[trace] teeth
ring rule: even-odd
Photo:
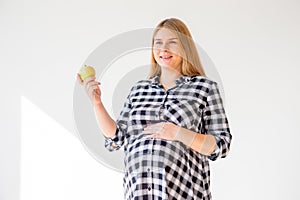
[[[162,56],[160,57],[164,59],[171,58],[173,56],[168,56],[164,57]]]

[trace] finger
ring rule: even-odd
[[[98,96],[96,90],[94,90],[93,93],[93,98],[95,99],[99,97],[99,94]]]
[[[161,123],[157,123],[150,125],[149,125],[145,128],[157,128],[162,127],[163,124],[160,122]]]
[[[88,88],[89,93],[90,92],[94,92],[94,91],[99,89],[98,86],[95,85]]]
[[[157,124],[158,125],[156,126],[161,128],[165,126],[165,122],[161,122]]]
[[[97,78],[94,76],[90,77],[89,77],[84,80],[83,81],[84,86],[86,87],[86,85],[90,82],[95,80]]]
[[[97,90],[99,90],[99,86],[96,84],[94,85],[92,85],[91,88],[96,91]]]
[[[154,138],[160,138],[160,134],[152,134],[151,137]]]
[[[162,133],[162,132],[160,128],[157,128],[148,130],[146,131],[150,133],[160,134]]]
[[[155,122],[147,121],[146,124],[146,126],[152,126],[157,125],[161,123],[164,123],[162,122],[157,122],[153,121]]]
[[[100,96],[100,90],[97,89],[96,91],[95,89],[96,95]]]
[[[93,90],[89,89],[88,91],[87,89],[87,93],[90,98],[93,96]]]
[[[94,101],[98,99],[99,98],[101,97],[95,93],[97,92],[95,91],[91,91],[90,95],[89,96],[92,101]]]
[[[149,130],[143,130],[142,133],[144,134],[153,133],[153,131],[152,131],[148,129]]]
[[[89,87],[87,91],[88,94],[91,98],[93,95],[94,89],[91,87]]]
[[[144,137],[148,138],[154,138],[156,134],[151,134]]]
[[[100,90],[98,82],[94,81],[90,81],[92,82],[87,83],[86,88],[87,91],[93,90],[98,89],[96,90]]]
[[[164,123],[160,123],[159,125],[155,127],[156,131],[161,132],[164,128]]]
[[[91,84],[96,81],[93,79],[88,78],[83,81],[84,87],[86,87],[86,88],[90,86],[90,84]]]
[[[97,88],[99,84],[100,86],[100,83],[96,81],[91,81],[88,83],[87,84],[88,89],[90,87],[97,86]]]
[[[152,126],[148,126],[144,128],[144,130],[151,131],[157,130],[157,127]]]
[[[83,81],[78,73],[77,74],[77,80],[80,85],[83,85]]]
[[[146,128],[142,129],[148,133],[150,132],[151,133],[158,133],[158,132],[160,129],[160,127],[156,126],[158,127],[152,126],[147,126],[149,127],[144,127]]]

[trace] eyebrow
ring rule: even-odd
[[[167,40],[172,40],[177,39],[179,38],[170,38]],[[163,40],[159,38],[155,39],[153,40]]]

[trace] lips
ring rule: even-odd
[[[172,58],[174,56],[168,55],[164,55],[159,57],[164,60],[168,60]]]

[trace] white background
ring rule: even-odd
[[[136,0],[122,1],[73,1],[69,0],[63,1],[54,0],[41,1],[27,0],[22,2],[11,0],[1,0],[0,5],[1,96],[0,119],[0,200],[71,199],[122,199],[122,176],[98,163],[82,146],[76,138],[72,115],[72,96],[76,73],[88,55],[100,44],[113,36],[123,32],[146,27],[154,27],[158,22],[167,17],[178,17],[188,25],[196,42],[202,47],[214,62],[222,80],[226,98],[226,109],[233,137],[231,153],[227,158],[211,163],[211,182],[213,198],[217,200],[249,199],[299,199],[298,185],[300,178],[298,170],[300,158],[298,154],[300,98],[299,92],[300,40],[300,4],[297,0],[233,1],[140,1]]]

